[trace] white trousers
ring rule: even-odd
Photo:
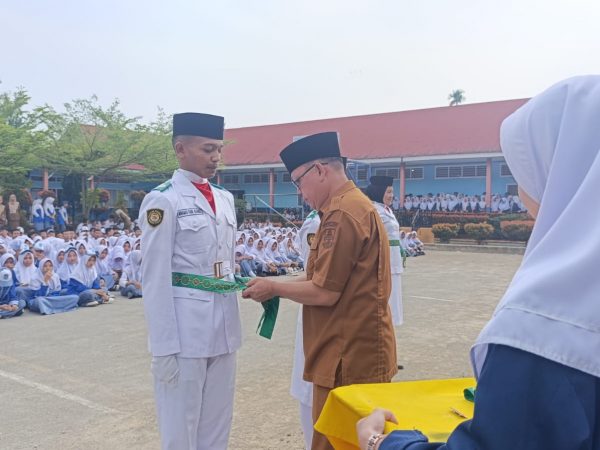
[[[312,405],[307,405],[303,403],[299,402],[300,408],[300,418],[305,444],[305,449],[310,450],[311,448],[314,428],[312,416]]]
[[[236,354],[232,353],[209,358],[190,358],[168,357],[171,361],[154,358],[152,366],[159,427],[162,450],[226,450],[232,422],[236,364]]]

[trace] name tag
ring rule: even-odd
[[[194,208],[182,209],[177,211],[177,216],[178,218],[187,216],[204,214],[204,211],[200,208],[196,207]]]

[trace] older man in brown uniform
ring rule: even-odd
[[[312,243],[305,279],[285,283],[264,279],[253,279],[243,293],[244,297],[262,301],[277,295],[303,304],[303,323],[305,360],[304,379],[313,382],[313,422],[317,420],[330,390],[336,387],[359,383],[389,382],[397,371],[395,338],[388,301],[391,285],[389,244],[385,230],[377,212],[372,204],[346,175],[336,132],[327,132],[305,137],[284,148],[280,156],[296,185],[309,205],[318,210],[321,218],[321,225]],[[332,449],[326,437],[315,431],[312,446],[313,450]]]

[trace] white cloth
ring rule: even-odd
[[[561,82],[529,101],[504,121],[501,128],[501,145],[505,158],[516,181],[529,196],[540,203],[539,213],[522,263],[490,321],[481,333],[471,353],[475,374],[480,375],[488,344],[502,344],[526,351],[600,378],[600,278],[597,273],[600,261],[600,208],[596,207],[600,188],[600,75],[574,78]]]
[[[30,251],[26,251],[21,253],[18,258],[15,268],[15,272],[17,279],[21,285],[30,285],[32,280],[36,277],[37,269],[33,262],[29,266],[25,266],[24,262],[24,258],[27,254],[31,256],[33,261],[33,255]]]
[[[303,379],[304,365],[305,361],[303,347],[303,334],[302,305],[300,305],[298,315],[291,383],[290,394],[300,402],[300,415],[302,427],[307,450],[309,449],[312,441],[313,427],[312,413],[313,385]],[[320,225],[320,217],[314,210],[306,219],[298,233],[300,244],[300,249],[303,260],[308,264],[308,258],[310,250],[309,235],[316,234]]]
[[[390,265],[392,277],[392,287],[389,299],[389,303],[392,314],[392,321],[395,327],[403,324],[403,313],[401,275],[404,271],[400,246],[390,246]],[[388,240],[395,240],[400,241],[400,229],[398,221],[392,211],[387,208],[382,203],[376,202],[372,202],[381,219],[388,235]]]
[[[96,269],[95,264],[90,268],[87,267],[87,263],[91,257],[95,257],[95,254],[89,254],[87,253],[79,258],[79,263],[75,269],[70,275],[70,279],[74,279],[84,285],[88,288],[92,288],[94,282],[98,277]]]
[[[154,357],[152,363],[152,369],[162,450],[226,450],[232,421],[236,365],[236,352],[209,358],[183,358],[174,356]]]
[[[164,189],[151,191],[143,200],[139,219],[142,232],[142,278],[144,285],[144,310],[148,327],[150,351],[154,357],[175,354],[187,358],[205,358],[234,352],[241,347],[241,325],[238,301],[235,293],[220,294],[191,288],[172,286],[172,272],[214,277],[214,262],[223,262],[223,274],[231,277],[234,272],[234,255],[236,220],[233,196],[228,191],[212,186],[216,209],[216,215],[205,197],[191,182],[200,180],[189,172],[178,169]],[[154,226],[148,223],[147,211],[154,210],[156,218],[162,214],[162,221]]]

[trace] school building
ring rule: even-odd
[[[217,176],[217,182],[257,207],[291,208],[301,206],[301,200],[277,154],[288,144],[307,135],[328,131],[336,131],[339,137],[342,154],[349,159],[349,172],[359,186],[366,185],[371,175],[386,175],[394,178],[394,190],[401,203],[407,194],[450,193],[456,192],[470,195],[516,193],[517,186],[501,154],[499,138],[500,125],[505,118],[525,103],[527,98],[474,104],[281,124],[230,129],[226,130],[225,139],[230,142],[224,149],[224,167]]]
[[[278,156],[279,152],[290,143],[307,135],[327,131],[337,131],[343,155],[349,158],[348,169],[358,186],[366,185],[371,175],[387,175],[393,177],[395,194],[402,204],[405,195],[412,194],[418,195],[456,192],[470,195],[516,193],[517,186],[500,152],[499,132],[502,121],[528,100],[518,99],[455,106],[279,124],[229,129],[225,130],[225,139],[228,143],[223,152],[223,167],[218,173],[215,181],[255,208],[296,208],[302,205],[302,200]],[[131,190],[148,190],[165,180],[149,180],[132,184],[122,177],[118,179],[94,179],[95,187],[109,189],[112,203],[122,191],[127,201]],[[63,189],[61,174],[48,174],[40,171],[31,173],[34,192],[46,186],[59,192]],[[132,164],[131,170],[141,169]]]

